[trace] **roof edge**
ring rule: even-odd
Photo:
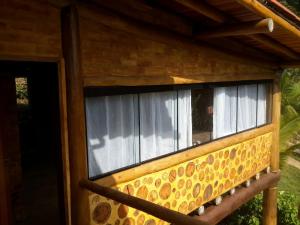
[[[300,30],[294,25],[287,21],[283,18],[275,13],[270,9],[261,3],[257,0],[236,0],[237,2],[251,10],[258,13],[262,16],[266,18],[272,18],[276,24],[277,24],[288,31],[292,33],[296,36],[300,38]]]

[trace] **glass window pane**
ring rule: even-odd
[[[214,139],[229,135],[235,133],[236,133],[237,119],[237,87],[235,86],[231,86],[229,87],[219,87],[214,89],[214,99],[213,114],[214,112],[213,119],[213,137]]]
[[[178,149],[183,149],[192,146],[192,94],[191,96],[192,91],[190,90],[181,90],[179,91],[178,92]]]
[[[177,149],[177,92],[173,91],[163,92],[148,93],[140,94],[139,101],[140,99],[140,133],[141,161],[143,161],[173,152]]]
[[[271,122],[271,106],[272,94],[271,87],[270,83],[261,83],[263,84],[258,84],[258,101],[257,108],[258,106],[257,113],[257,126],[260,126]]]
[[[201,144],[207,142],[211,140],[212,130],[212,115],[213,111],[212,107],[213,103],[213,90],[211,89],[194,89],[191,91],[192,99],[192,141],[193,145]]]
[[[138,128],[137,99],[137,95],[116,95],[118,96],[90,97],[86,98],[86,117],[88,153],[89,173],[89,177],[93,177],[101,174],[121,168],[138,162]]]
[[[238,131],[241,131],[256,127],[257,101],[257,86],[256,84],[252,84],[250,85],[244,85],[238,86]]]

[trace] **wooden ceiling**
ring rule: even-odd
[[[276,7],[270,7],[270,4],[274,1],[279,4],[276,0],[261,1],[265,3],[264,4],[257,0],[112,0],[108,1],[100,0],[89,0],[92,2],[108,8],[140,21],[156,25],[167,30],[171,30],[197,40],[197,34],[212,28],[252,21],[256,21],[268,18],[273,18],[275,25],[273,32],[260,34],[248,34],[236,36],[211,38],[204,40],[200,38],[199,43],[204,43],[233,52],[242,52],[258,59],[263,59],[287,65],[300,64],[300,31],[298,25],[300,25],[300,20],[297,22],[297,16],[291,14],[283,8],[284,13],[276,11]]]
[[[208,17],[211,21],[211,23],[204,22],[202,26],[206,24],[213,26],[212,22],[216,22],[219,26],[221,25],[260,20],[269,17],[254,9],[249,9],[249,5],[243,3],[245,1],[229,0],[211,0],[207,1],[187,0],[160,0],[164,6],[183,14],[185,16],[192,18],[196,15]],[[271,58],[277,61],[295,61],[299,60],[300,54],[300,37],[283,27],[275,22],[275,28],[273,32],[265,34],[245,35],[230,38],[231,40],[258,50],[262,52],[262,54],[271,56]],[[268,11],[271,18],[278,16],[276,13],[258,1],[255,3],[260,5]],[[226,45],[226,40],[217,38],[209,40],[212,45],[215,41]],[[180,5],[184,8],[188,8],[189,10],[180,11],[178,5]],[[291,22],[290,26],[296,27]]]

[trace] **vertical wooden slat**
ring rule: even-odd
[[[62,158],[63,168],[63,172],[64,180],[63,178],[64,186],[64,201],[65,211],[66,225],[71,225],[71,203],[70,192],[71,194],[70,185],[70,174],[69,151],[68,134],[67,113],[67,108],[66,85],[65,68],[65,64],[64,59],[61,59],[59,63],[59,95],[60,113],[61,135]]]
[[[272,149],[270,163],[272,173],[273,172],[278,172],[279,168],[279,146],[280,116],[281,100],[280,81],[280,77],[274,79],[273,86],[273,102],[272,119],[274,126],[273,138],[272,143]],[[263,202],[263,225],[277,225],[277,187],[275,186],[265,190],[263,194],[264,195]]]
[[[78,15],[77,9],[75,5],[72,5],[62,10],[62,30],[63,52],[65,63],[65,67],[67,86],[67,102],[68,118],[69,144],[70,176],[71,198],[72,211],[71,212],[72,224],[77,225],[87,225],[89,222],[89,216],[88,197],[86,192],[80,188],[78,183],[81,178],[87,178],[88,174],[87,172],[85,130],[84,101],[81,71],[80,46],[79,34]]]

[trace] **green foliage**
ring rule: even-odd
[[[295,196],[287,192],[281,191],[283,192],[279,192],[278,201],[278,225],[300,225],[300,221],[297,217],[298,215],[298,211],[297,206],[295,200]]]
[[[297,116],[297,117],[286,124],[280,129],[280,150],[284,152],[285,151],[292,147],[290,141],[292,141],[300,130],[300,116]]]
[[[262,224],[262,217],[263,207],[262,209],[263,204],[262,193],[240,208],[234,213],[229,217],[224,220],[221,224],[225,225],[258,225]],[[278,225],[300,225],[300,222],[297,217],[297,208],[294,195],[287,192],[279,192],[278,199]]]
[[[281,119],[281,127],[283,127],[289,122],[295,119],[300,115],[298,113],[291,105],[287,105],[283,107]]]
[[[281,129],[280,133],[281,137],[280,147],[281,151],[285,151],[291,147],[292,147],[291,142],[300,130],[300,114],[299,116],[300,108],[300,69],[286,69],[283,74],[281,81],[282,99],[281,109],[282,113],[281,120]]]
[[[295,167],[290,165],[286,163],[282,163],[281,170],[281,178],[278,186],[279,190],[283,191],[287,191],[293,193],[295,196],[295,200],[296,204],[300,205],[300,184],[300,170]],[[284,159],[285,161],[284,157],[281,156],[281,163]]]
[[[17,103],[20,104],[28,104],[28,94],[27,79],[25,78],[17,78],[15,79],[16,83],[16,91]]]

